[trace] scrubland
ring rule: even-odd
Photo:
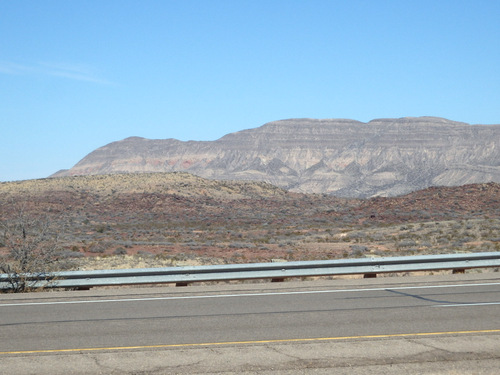
[[[65,261],[70,269],[148,267],[187,264],[207,264],[265,262],[277,259],[288,261],[468,252],[500,251],[500,184],[491,183],[449,187],[434,187],[395,198],[343,199],[331,196],[291,193],[266,183],[207,180],[184,173],[156,173],[69,177],[0,183],[0,222],[7,223],[15,221],[19,210],[32,217],[44,218],[58,238],[58,259]],[[8,258],[8,249],[0,238],[0,254]]]

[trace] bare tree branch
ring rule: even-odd
[[[5,281],[10,285],[12,291],[17,292],[24,292],[37,288],[37,280],[47,280],[51,278],[51,273],[56,269],[57,251],[57,233],[51,230],[49,221],[38,218],[31,217],[27,214],[24,205],[13,208],[16,209],[14,219],[1,221],[0,226],[3,233],[2,244],[8,249],[9,253],[0,259],[0,272],[4,274]]]

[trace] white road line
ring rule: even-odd
[[[477,306],[496,305],[500,305],[500,302],[485,302],[483,303],[470,303],[456,304],[438,305],[434,305],[431,307],[460,307]]]
[[[0,303],[0,308],[5,307],[21,306],[48,305],[78,304],[93,303],[109,303],[132,302],[171,300],[199,299],[218,298],[250,297],[265,296],[295,295],[314,294],[341,293],[384,291],[427,289],[445,288],[466,287],[491,286],[500,285],[500,283],[479,283],[475,284],[434,285],[422,286],[395,287],[393,288],[373,288],[351,289],[327,290],[306,291],[278,292],[247,293],[235,294],[206,295],[184,296],[155,297],[143,298],[106,299],[98,300],[83,300],[63,301],[41,302],[6,303]],[[453,306],[451,305],[435,305],[438,306]]]

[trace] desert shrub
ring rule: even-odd
[[[373,233],[372,239],[375,241],[382,241],[386,238],[385,237],[383,234],[379,233],[375,233],[374,235]]]
[[[120,247],[116,249],[113,251],[114,256],[115,255],[125,255],[127,254],[127,250],[122,247]]]
[[[83,253],[67,250],[61,250],[63,251],[58,251],[56,254],[58,259],[77,258],[85,257]]]
[[[466,236],[462,238],[461,237],[460,242],[464,243],[467,242],[471,242],[475,240],[475,237]]]
[[[102,233],[108,228],[104,225],[99,225],[99,226],[95,228],[95,231],[99,233]]]
[[[402,240],[404,241],[400,241],[397,245],[399,247],[409,247],[416,246],[416,242],[412,240]]]
[[[351,251],[350,254],[351,257],[360,257],[364,255],[364,253],[368,251],[368,247],[360,245],[351,245],[350,248]]]
[[[106,249],[102,244],[96,243],[98,244],[92,244],[88,247],[87,251],[91,253],[95,253],[97,254],[104,253]]]
[[[155,255],[150,252],[142,250],[141,250],[136,253],[139,255],[145,257],[152,257]]]
[[[364,239],[367,237],[367,233],[363,231],[357,231],[359,232],[354,232],[350,234],[350,237],[353,239],[359,240]]]

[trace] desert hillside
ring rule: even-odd
[[[458,187],[433,187],[399,197],[362,199],[345,199],[323,194],[305,194],[289,192],[263,182],[221,181],[208,180],[184,173],[151,173],[68,177],[5,183],[0,183],[0,222],[14,223],[20,212],[30,217],[41,218],[49,223],[53,231],[58,233],[61,259],[71,259],[74,268],[88,267],[88,257],[97,261],[91,267],[99,269],[99,262],[108,266],[155,266],[193,262],[210,263],[232,263],[269,261],[273,259],[294,260],[333,259],[337,258],[482,251],[500,251],[500,184],[495,183],[466,185]],[[7,251],[0,240],[0,253],[6,255]]]

